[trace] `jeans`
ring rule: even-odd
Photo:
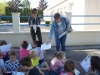
[[[35,34],[35,32],[32,26],[30,29],[30,33],[33,41],[36,40],[36,36],[37,34],[38,40],[40,40],[42,43],[42,38],[41,31],[40,27],[37,27],[37,30]]]
[[[44,61],[44,59],[43,59],[39,61],[39,64],[42,64]]]
[[[62,71],[64,71],[64,68],[61,68],[57,69],[54,73],[57,75],[61,74]]]
[[[62,51],[66,52],[65,51],[65,47],[66,37],[68,35],[63,35],[65,36],[62,36],[59,40],[58,35],[55,39],[56,45],[56,51],[59,51],[60,49],[60,45],[61,43]]]

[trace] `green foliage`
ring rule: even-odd
[[[5,7],[4,3],[0,3],[0,16],[6,15],[5,14],[5,9],[6,5]]]
[[[43,18],[43,11],[42,10],[38,10],[38,17],[39,15],[42,20]]]
[[[27,8],[24,8],[24,10],[20,9],[20,16],[30,16],[31,14],[31,9]],[[6,7],[6,14],[4,15],[8,16],[12,16],[12,14],[11,14],[13,11],[14,10],[8,7]],[[28,18],[20,18],[20,22],[28,22]],[[8,18],[10,19],[6,19],[10,21],[8,22],[12,22],[12,19]]]
[[[22,4],[26,7],[24,8],[30,8],[30,2],[27,0],[23,0]]]
[[[12,16],[12,14],[10,13],[14,12],[14,9],[7,6],[7,3],[0,3],[0,16]],[[20,9],[19,13],[20,11],[20,16],[31,16],[32,14],[31,15],[32,10],[33,9],[31,9],[27,7],[28,8]],[[4,18],[0,20],[12,22],[12,18]],[[28,18],[20,18],[20,22],[28,22]],[[42,10],[38,10],[38,14],[39,16],[43,16],[43,11]],[[41,17],[42,19],[44,18],[42,17]]]
[[[45,21],[45,24],[51,24],[53,22],[49,21]]]
[[[31,16],[31,12],[32,10],[28,8],[24,8],[26,9],[20,11],[20,16]],[[23,22],[28,22],[28,18],[20,18],[20,21]]]

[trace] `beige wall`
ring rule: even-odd
[[[100,31],[75,31],[73,32],[68,34],[67,41],[66,42],[67,46],[80,45],[95,45],[100,44]],[[21,41],[26,40],[32,44],[31,36],[30,36],[29,32],[25,33],[27,32],[23,33],[21,32],[19,33],[0,33],[0,40],[6,40],[8,43],[12,43],[13,47],[20,47]],[[46,43],[48,39],[48,34],[50,33],[46,32],[42,32],[43,42]],[[53,37],[52,40],[52,45],[55,46],[55,42]]]
[[[62,0],[60,1],[64,1],[64,2],[58,5],[54,5],[56,6],[50,9],[51,6],[47,8],[44,12],[45,16],[48,12],[48,15],[51,15],[49,12],[53,11],[53,13],[56,12],[58,12],[58,9],[61,14],[62,12],[62,15],[65,15],[65,12],[72,12],[72,15],[99,15],[100,13],[100,0],[64,0],[66,1]],[[71,22],[74,23],[95,23],[100,22],[100,17],[72,17]],[[73,29],[76,30],[100,30],[100,25],[73,25]],[[50,16],[49,19],[51,20],[53,19],[50,19]]]
[[[90,15],[100,15],[100,0],[85,0],[85,14]],[[85,25],[84,28],[86,30],[100,30],[100,25]],[[89,18],[85,18],[84,20],[86,23],[88,22],[92,23],[91,22],[93,23],[98,22],[100,22],[100,17],[96,17],[92,18],[93,17]]]
[[[67,7],[67,4],[66,3],[67,0],[57,0],[51,5],[47,9],[44,10],[44,15],[47,15],[50,16],[50,15],[54,15],[54,13],[56,13],[59,12],[60,14],[65,15],[65,9],[64,8]],[[46,17],[44,18],[47,21],[47,20],[52,21],[53,20],[53,17]],[[60,2],[61,2],[61,3]],[[60,4],[59,3],[60,3]]]

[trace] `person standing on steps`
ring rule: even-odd
[[[56,47],[56,51],[59,51],[60,49],[60,43],[62,47],[62,51],[66,52],[65,51],[65,45],[67,34],[67,33],[69,30],[71,26],[70,23],[69,19],[65,17],[60,17],[62,16],[58,13],[55,13],[54,16],[54,21],[52,23],[49,35],[49,38],[47,42],[51,42],[53,34],[54,34]],[[66,34],[64,35],[60,38],[59,39],[59,35],[63,33],[64,32],[66,31]]]
[[[36,40],[36,34],[38,38],[38,40],[42,42],[42,39],[41,30],[39,26],[40,24],[40,18],[38,16],[38,12],[36,8],[33,8],[32,11],[32,15],[33,16],[29,17],[28,24],[29,22],[30,32],[31,36],[33,41]]]

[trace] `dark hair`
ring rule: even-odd
[[[39,39],[39,41],[35,40],[36,41],[33,41],[36,46],[37,44],[37,47],[41,47],[42,43]]]
[[[27,49],[28,45],[28,42],[24,40],[24,42],[23,40],[21,44],[22,48]]]
[[[20,63],[22,66],[26,66],[30,67],[32,65],[31,60],[29,57],[25,57],[20,60]]]
[[[1,40],[1,47],[3,45],[7,45],[7,42],[5,40]]]
[[[33,15],[35,13],[37,13],[37,9],[35,8],[33,8],[32,11]]]
[[[91,60],[91,68],[93,71],[98,70],[96,71],[100,71],[100,57],[96,56],[92,56],[90,62]]]
[[[1,45],[1,39],[0,41],[0,47]]]
[[[66,59],[64,66],[64,71],[66,72],[70,72],[68,71],[73,72],[74,72],[74,70],[76,66],[74,61],[69,59],[67,61]]]
[[[85,75],[97,75],[95,73],[91,72],[90,72]]]
[[[14,50],[10,50],[9,52],[9,56],[16,56],[16,51]]]
[[[55,21],[56,20],[61,17],[59,13],[55,13],[54,16]]]

